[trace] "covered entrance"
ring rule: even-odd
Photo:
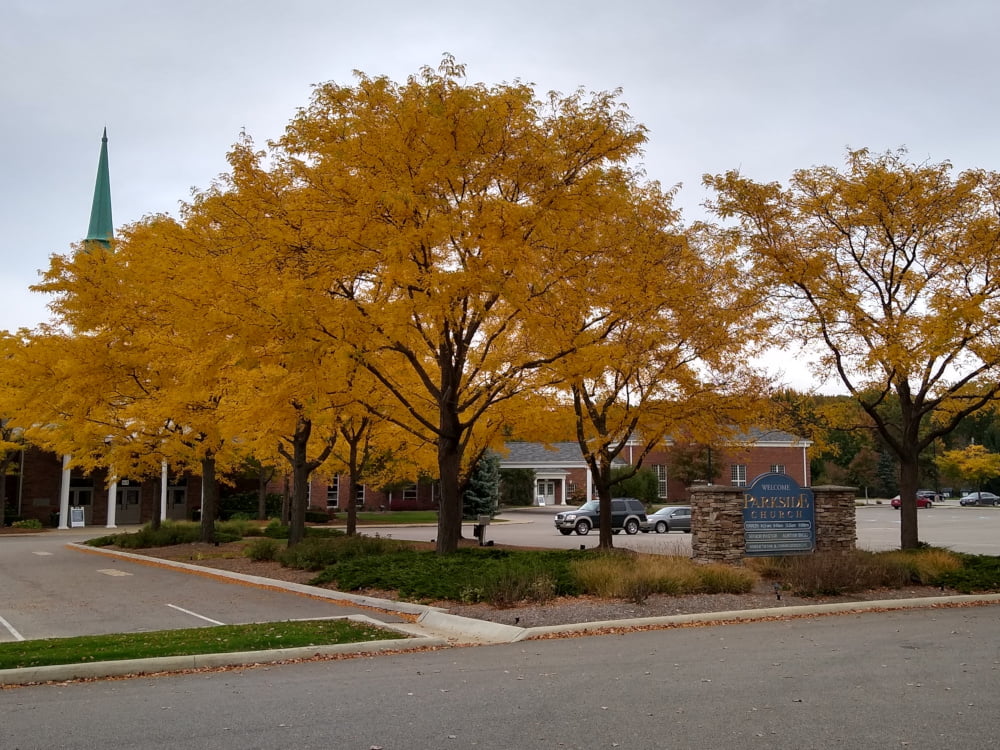
[[[566,503],[566,472],[547,471],[536,473],[534,504],[540,506],[562,505]]]
[[[554,505],[556,502],[556,482],[552,479],[537,479],[535,496],[537,505],[542,506]]]
[[[93,522],[93,504],[94,494],[93,481],[88,478],[83,478],[71,477],[69,493],[69,504],[71,508],[83,508],[84,512],[84,523],[90,526]]]

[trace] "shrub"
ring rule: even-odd
[[[163,521],[158,529],[153,529],[149,523],[136,532],[115,534],[90,539],[85,543],[91,546],[106,546],[115,545],[128,549],[136,549],[171,546],[181,544],[195,543],[200,541],[200,523],[185,521]],[[214,540],[218,543],[226,543],[240,540],[243,536],[233,529],[217,527]]]
[[[784,588],[799,596],[832,596],[854,591],[868,590],[878,588],[897,588],[910,583],[909,569],[888,557],[875,553],[856,550],[845,554],[818,554],[778,557],[765,561],[761,558],[752,558],[748,563],[752,568],[769,579],[779,581]]]
[[[278,541],[268,538],[261,538],[255,540],[244,549],[244,555],[254,561],[258,562],[275,560],[279,551],[279,545]]]
[[[305,511],[305,521],[308,523],[319,523],[323,524],[328,523],[330,519],[327,511],[312,508]]]
[[[758,577],[753,571],[720,564],[701,566],[680,555],[629,555],[615,551],[576,561],[570,567],[583,592],[603,597],[628,599],[640,603],[653,594],[681,595],[695,593],[742,593],[751,590]]]
[[[128,549],[158,547],[197,542],[200,538],[200,525],[192,522],[163,521],[158,529],[154,530],[150,525],[146,525],[136,532],[114,535],[111,543]]]
[[[958,554],[963,566],[957,570],[941,573],[936,583],[946,586],[966,594],[978,592],[1000,591],[1000,557],[993,556]]]
[[[704,593],[712,594],[719,593],[746,593],[752,590],[759,577],[750,569],[721,564],[709,564],[698,568],[700,583],[700,590]]]
[[[11,526],[15,528],[30,529],[39,529],[44,528],[40,520],[32,518],[30,519],[25,519],[13,521]]]
[[[249,536],[259,536],[261,532],[259,523],[253,520],[232,517],[230,520],[217,522],[215,527],[217,535],[222,534],[228,536],[235,536],[237,539]]]
[[[359,535],[347,537],[342,531],[330,529],[331,534],[320,537],[309,536],[297,545],[280,550],[275,558],[285,566],[298,569],[318,571],[341,560],[364,555],[375,555],[382,554],[389,544],[401,544],[390,540]]]
[[[270,538],[279,539],[287,539],[289,535],[289,528],[287,525],[283,525],[279,519],[273,517],[263,530],[263,535]]]
[[[957,554],[945,549],[928,547],[923,549],[915,550],[892,551],[877,553],[875,557],[886,559],[891,565],[896,565],[908,572],[910,582],[927,585],[936,585],[944,574],[960,570],[963,566],[962,558]]]
[[[402,547],[396,550],[343,559],[327,567],[313,583],[335,583],[338,589],[350,591],[368,589],[398,591],[401,596],[422,601],[450,600],[474,603],[484,601],[500,606],[506,606],[525,599],[542,601],[553,596],[572,595],[581,593],[568,571],[568,562],[580,553],[572,552],[529,550],[513,552],[497,548],[462,548],[453,554],[442,556],[430,551],[419,551]]]

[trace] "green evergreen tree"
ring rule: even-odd
[[[500,460],[498,455],[488,451],[478,461],[471,472],[463,493],[463,517],[474,519],[480,515],[488,515],[492,517],[497,511],[499,505],[500,489]]]
[[[880,452],[877,473],[879,483],[877,488],[881,496],[888,497],[895,495],[899,474],[896,460],[887,450],[883,449]]]

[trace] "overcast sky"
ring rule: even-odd
[[[1000,170],[1000,147],[996,132],[998,58],[1000,54],[1000,3],[990,0],[512,0],[504,2],[309,0],[85,0],[1,0],[0,5],[0,81],[3,199],[0,205],[0,328],[32,327],[48,318],[45,296],[27,291],[54,253],[64,254],[86,234],[103,127],[108,129],[114,222],[117,227],[152,213],[175,213],[179,203],[226,168],[224,155],[243,128],[260,144],[280,135],[297,108],[308,104],[312,85],[327,81],[352,84],[354,70],[402,81],[425,65],[436,67],[445,51],[466,65],[469,81],[491,84],[519,80],[536,84],[536,92],[619,89],[633,116],[651,131],[643,160],[648,176],[668,186],[682,184],[677,201],[687,219],[700,217],[701,175],[736,168],[756,180],[786,180],[793,170],[823,164],[842,165],[846,148],[908,149],[912,159]]]

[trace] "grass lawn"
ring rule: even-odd
[[[223,626],[135,633],[68,637],[0,643],[0,669],[7,669],[155,657],[250,651],[363,642],[404,637],[397,633],[345,620],[310,620],[302,621]]]
[[[379,525],[421,523],[431,523],[436,524],[438,520],[438,511],[429,510],[427,511],[390,511],[386,512],[358,511],[357,516],[357,521]],[[336,520],[332,523],[339,524],[346,523],[347,514],[342,511],[337,513]]]

